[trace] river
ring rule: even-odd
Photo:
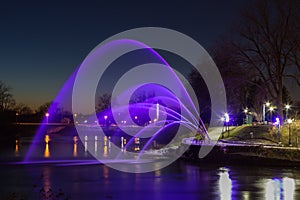
[[[180,159],[165,168],[153,172],[136,174],[121,172],[97,162],[92,162],[93,158],[87,151],[86,145],[94,145],[102,153],[109,153],[108,143],[104,144],[105,137],[98,141],[90,141],[86,144],[82,143],[75,138],[59,136],[54,138],[50,136],[48,145],[43,141],[38,142],[30,162],[22,162],[32,142],[32,138],[21,138],[13,145],[7,145],[1,148],[1,180],[0,199],[96,199],[269,199],[300,199],[300,172],[298,168],[292,167],[287,168],[266,166],[259,166],[233,165],[223,165],[204,163],[195,163]]]

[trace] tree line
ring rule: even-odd
[[[284,105],[291,104],[295,107],[294,112],[296,112],[300,103],[293,101],[289,91],[287,82],[289,81],[300,88],[300,2],[296,0],[289,0],[285,1],[279,0],[260,0],[249,3],[240,14],[239,22],[233,25],[232,31],[225,36],[222,36],[215,46],[210,51],[213,58],[221,73],[226,88],[228,103],[228,111],[235,113],[239,113],[245,108],[249,108],[256,117],[258,121],[262,120],[262,105],[267,101],[271,102],[276,108],[277,116],[284,120],[284,114],[285,110]],[[201,86],[201,80],[194,70],[190,75],[190,80],[195,89],[199,89],[199,83]],[[199,96],[200,99],[204,97]]]
[[[60,122],[68,120],[72,120],[72,116],[71,112],[65,110],[56,103],[50,102],[46,102],[41,105],[35,110],[23,103],[17,103],[13,96],[12,88],[6,84],[2,81],[0,81],[0,124],[12,123],[17,122],[41,122],[45,115],[48,111],[52,104],[53,110],[50,117],[52,122]]]

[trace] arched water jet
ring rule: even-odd
[[[150,139],[144,146],[140,152],[137,158],[138,161],[144,153],[144,152],[147,148],[153,141],[161,130],[160,130],[155,133],[153,135]],[[181,124],[185,125],[185,122],[179,121],[175,121],[161,128],[162,129],[168,128],[170,126],[174,124]]]
[[[177,32],[166,29],[152,28],[144,28],[144,34],[139,34],[138,39],[141,35],[140,42],[134,41],[137,33],[140,29],[133,30],[119,34],[105,41],[93,50],[87,57],[78,71],[73,90],[73,94],[72,98],[79,104],[73,104],[73,110],[75,105],[79,105],[83,102],[94,110],[93,93],[98,81],[106,67],[110,65],[115,58],[129,51],[132,51],[138,49],[147,49],[153,53],[160,57],[152,48],[165,49],[177,53],[187,59],[193,65],[198,64],[199,60],[206,65],[211,66],[213,62],[212,63],[209,56],[202,48],[202,47],[186,36]],[[215,85],[213,86],[208,86],[209,92],[215,91],[219,91],[218,95],[215,93],[213,97],[214,100],[218,99],[222,102],[219,110],[221,113],[224,109],[226,104],[226,98],[224,102],[222,96],[224,95],[222,85],[219,81],[218,71],[216,69],[214,65],[212,68],[207,70],[206,77],[204,77],[205,82],[213,76],[210,75],[217,75],[217,80],[214,79]],[[172,77],[178,82],[184,93],[187,101],[193,102],[192,101],[186,90],[180,82],[174,71],[170,69],[167,63],[161,58],[162,64],[159,69],[169,68],[169,73],[173,75],[164,77]],[[191,51],[186,51],[188,49],[181,50],[182,45],[178,46],[169,40],[171,38],[175,41],[180,41],[179,44],[187,44],[192,46]],[[92,87],[82,87],[80,80],[91,80]],[[133,172],[141,172],[152,171],[154,168],[148,167],[143,169],[139,169]],[[216,101],[212,101],[212,114],[220,107],[216,106]],[[104,68],[99,71],[98,69],[94,68],[93,64],[97,64],[99,67],[99,61]],[[91,89],[85,93],[81,93],[78,89],[84,89],[85,88]],[[170,160],[162,164],[160,168],[169,164],[173,161]],[[154,41],[148,38],[146,38],[154,34],[156,38]],[[94,111],[92,111],[91,119],[96,120]],[[195,110],[195,105],[191,102],[191,110]],[[166,37],[166,33],[171,34],[172,37]],[[101,127],[97,127],[97,131],[101,131]],[[218,125],[214,120],[212,125]],[[123,38],[131,38],[124,40],[119,40]],[[190,105],[185,102],[182,105]],[[75,113],[79,113],[78,110],[75,109]],[[200,55],[198,58],[194,53]],[[198,70],[200,74],[204,71]],[[109,43],[110,40],[114,40],[113,42]],[[113,146],[116,151],[118,148]],[[130,169],[124,169],[125,172]],[[211,118],[215,117],[214,113]],[[144,43],[149,45],[149,46],[142,44]],[[104,60],[104,64],[100,62]],[[91,71],[92,67],[95,71]],[[100,157],[99,161],[103,161]],[[185,53],[190,52],[189,55]],[[82,84],[86,86],[88,85]]]

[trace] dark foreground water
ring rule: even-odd
[[[80,200],[87,199],[269,199],[300,199],[300,172],[298,168],[260,167],[246,166],[241,164],[240,166],[221,166],[204,163],[191,163],[184,160],[178,160],[166,168],[150,173],[136,174],[120,172],[99,163],[84,163],[92,160],[84,145],[74,144],[73,138],[61,138],[52,139],[47,146],[44,142],[40,142],[33,156],[35,158],[33,162],[24,163],[22,162],[31,143],[31,139],[25,138],[18,140],[14,146],[9,145],[1,149],[0,192],[0,199],[76,199]],[[109,153],[108,148],[109,143],[104,144],[103,140],[91,141],[87,145],[94,145],[99,149],[100,153]]]

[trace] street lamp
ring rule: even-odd
[[[14,115],[16,115],[16,125],[18,123],[18,119],[19,113],[18,112]]]
[[[48,125],[48,119],[50,114],[48,112],[44,115],[46,116],[46,121]]]
[[[224,129],[225,117],[221,117],[221,119],[219,119],[223,122],[222,133],[222,140],[224,137]],[[226,131],[226,130],[225,129],[225,131]]]
[[[276,119],[276,122],[275,122],[278,127],[278,144],[281,144],[280,137],[280,120],[278,116]]]
[[[78,122],[76,122],[77,114],[78,113],[74,113],[74,114],[73,117],[74,115],[73,121],[74,119],[74,124]]]
[[[263,111],[262,122],[264,123],[266,120],[266,107],[268,107],[272,104],[269,102],[267,102],[263,104]]]
[[[287,121],[289,125],[289,146],[292,146],[291,141],[291,127],[292,119],[287,119]]]
[[[248,108],[245,108],[244,110],[245,116],[246,114],[245,120],[245,124],[248,124]]]
[[[286,114],[285,118],[286,116],[286,120],[288,120],[288,110],[292,107],[288,104],[286,105],[285,106]]]
[[[226,113],[225,112],[224,117],[227,127],[228,136],[229,138],[229,124],[230,118],[229,120],[229,115],[230,114]]]
[[[271,115],[271,123],[273,123],[273,119],[272,118],[273,118],[273,114],[274,108],[272,105],[269,109]]]
[[[105,122],[105,126],[107,126],[107,123],[106,123],[108,116],[106,115],[104,116]]]

